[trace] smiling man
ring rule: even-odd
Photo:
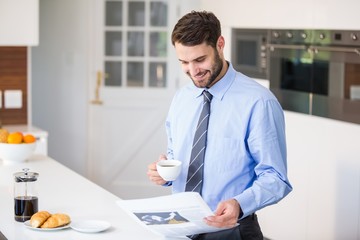
[[[161,155],[158,160],[148,166],[148,176],[150,180],[159,185],[172,186],[173,193],[188,191],[198,191],[214,212],[214,216],[208,216],[204,220],[208,225],[219,227],[232,227],[232,228],[214,233],[206,233],[190,237],[194,239],[221,239],[264,240],[255,212],[284,198],[292,189],[287,174],[285,127],[283,111],[277,100],[271,92],[250,78],[236,71],[231,64],[224,57],[225,40],[221,33],[221,24],[213,13],[204,11],[198,12],[192,11],[181,18],[175,26],[172,35],[172,42],[183,70],[193,81],[178,91],[172,101],[166,121],[166,127],[168,139],[167,156]],[[161,178],[156,169],[156,162],[165,158],[172,159],[178,159],[182,161],[182,170],[180,176],[174,181],[168,182]]]

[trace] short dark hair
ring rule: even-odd
[[[186,46],[193,46],[201,44],[204,42],[212,47],[216,48],[216,44],[218,39],[221,35],[221,26],[220,22],[216,16],[212,12],[202,11],[192,11],[185,15],[178,21],[173,30],[172,35],[172,42],[173,46],[177,42]]]

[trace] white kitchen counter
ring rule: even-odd
[[[127,215],[116,203],[119,198],[102,188],[52,159],[41,155],[33,155],[27,162],[11,165],[3,165],[0,159],[0,230],[8,240],[41,240],[45,239],[58,240],[80,240],[84,239],[89,240],[94,239],[98,240],[131,239],[165,239],[164,237],[154,233],[147,229]],[[62,230],[49,232],[37,231],[26,228],[23,223],[14,221],[14,211],[13,188],[14,181],[13,173],[22,171],[25,167],[30,169],[30,171],[39,173],[39,177],[37,181],[37,187],[39,199],[39,210],[46,210],[52,213],[62,212],[68,214],[73,221],[80,220],[104,220],[110,222],[112,227],[105,232],[97,233],[84,233],[78,232],[70,228]]]

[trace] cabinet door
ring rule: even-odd
[[[39,41],[39,0],[0,0],[0,42],[0,46],[34,46],[38,45]]]

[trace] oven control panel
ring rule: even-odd
[[[269,35],[271,44],[301,44],[328,45],[351,46],[360,46],[360,30],[318,30],[314,29],[310,30],[303,30],[295,29],[297,30],[277,29],[271,29]]]

